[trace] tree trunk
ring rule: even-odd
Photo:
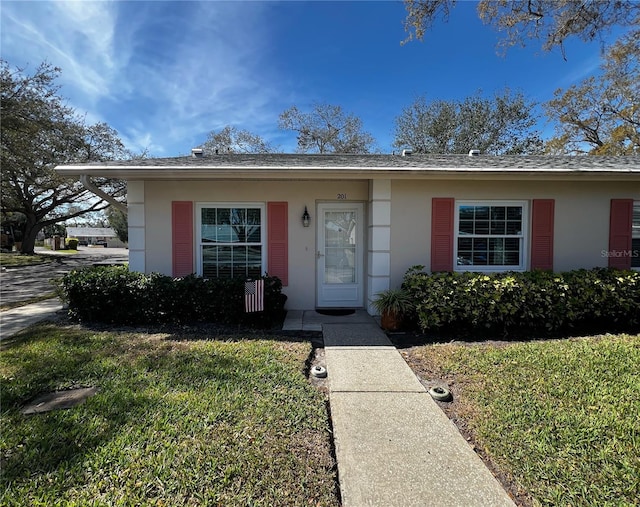
[[[42,224],[37,223],[36,217],[34,216],[27,215],[27,221],[25,225],[23,231],[22,244],[21,253],[33,255],[38,232],[42,229]]]

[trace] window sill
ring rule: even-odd
[[[528,270],[521,266],[492,266],[488,267],[478,266],[457,266],[453,268],[455,272],[465,272],[488,273],[501,273],[513,271],[514,272],[524,272]]]

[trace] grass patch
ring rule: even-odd
[[[70,249],[62,249],[58,250],[55,250],[56,254],[69,255],[77,254],[78,252],[78,250]]]
[[[4,252],[0,252],[0,265],[7,267],[15,267],[45,264],[53,261],[54,260],[51,256],[39,255],[36,254],[32,255],[27,255],[16,252],[14,253]]]
[[[0,505],[16,505],[338,505],[324,396],[309,384],[302,372],[311,344],[277,339],[201,340],[163,334],[145,334],[91,331],[74,327],[63,328],[45,325],[32,328],[16,342],[4,344],[0,360],[2,407]],[[97,386],[99,393],[73,409],[25,417],[18,412],[22,405],[40,393],[76,386]]]
[[[431,345],[415,348],[409,354],[409,361],[417,370],[449,380],[458,390],[457,410],[479,446],[502,471],[507,473],[531,495],[534,505],[579,505],[583,506],[636,505],[640,496],[640,335],[622,334],[573,339],[496,345]]]

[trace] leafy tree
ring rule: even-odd
[[[111,207],[106,211],[109,225],[116,233],[119,239],[124,243],[128,242],[128,215],[113,207]]]
[[[207,153],[274,153],[276,149],[258,135],[252,133],[246,130],[242,130],[232,126],[226,126],[218,132],[213,131],[209,133],[208,137],[202,147]]]
[[[514,45],[524,46],[528,40],[541,40],[543,50],[550,50],[556,47],[562,49],[566,40],[573,36],[585,41],[590,41],[600,38],[615,26],[633,26],[640,23],[640,3],[635,0],[487,0],[480,0],[477,4],[478,15],[483,22],[504,34],[499,46],[505,49]],[[404,0],[407,15],[405,19],[405,29],[409,34],[407,40],[417,39],[422,41],[425,34],[439,18],[447,21],[451,10],[456,4],[456,0]]]
[[[297,133],[297,151],[303,153],[330,153],[357,154],[370,153],[374,148],[375,140],[370,133],[363,131],[362,120],[353,115],[346,114],[341,107],[322,103],[314,104],[313,111],[304,114],[294,105],[279,115],[279,127],[284,130],[291,130]]]
[[[66,237],[66,225],[61,223],[55,223],[57,224],[52,224],[43,228],[42,230],[46,237],[52,237],[57,235],[63,238]]]
[[[54,82],[61,70],[46,63],[41,64],[32,75],[25,74],[23,69],[12,70],[6,61],[0,59],[1,97],[0,95],[2,166],[1,195],[1,208],[3,215],[11,213],[21,213],[26,217],[22,226],[22,253],[33,253],[37,233],[46,227],[83,214],[105,208],[107,204],[90,192],[76,179],[63,178],[53,170],[57,164],[78,163],[126,157],[127,153],[115,130],[103,123],[88,125],[76,115],[74,110],[66,105],[58,93],[59,88]],[[121,195],[126,191],[123,182],[97,179],[93,182],[112,195]]]
[[[575,154],[586,153],[600,155],[625,155],[640,154],[640,30],[628,34],[617,42],[609,49],[602,67],[602,74],[588,78],[578,85],[574,85],[567,90],[560,89],[555,92],[554,99],[544,105],[548,117],[557,121],[555,137],[546,144],[547,151],[551,153],[568,153]]]
[[[541,151],[542,141],[538,132],[532,129],[537,119],[531,114],[534,104],[526,101],[521,93],[513,94],[507,89],[501,94],[496,94],[493,100],[485,98],[478,94],[461,101],[448,101],[440,100],[428,102],[424,96],[417,98],[414,103],[404,109],[396,119],[395,139],[393,145],[399,148],[410,148],[418,153],[468,153],[470,149],[477,149],[482,152],[496,155],[537,153]]]

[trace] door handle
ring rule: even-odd
[[[320,257],[324,257],[324,253],[323,255],[320,251],[317,251],[316,257],[319,259]]]

